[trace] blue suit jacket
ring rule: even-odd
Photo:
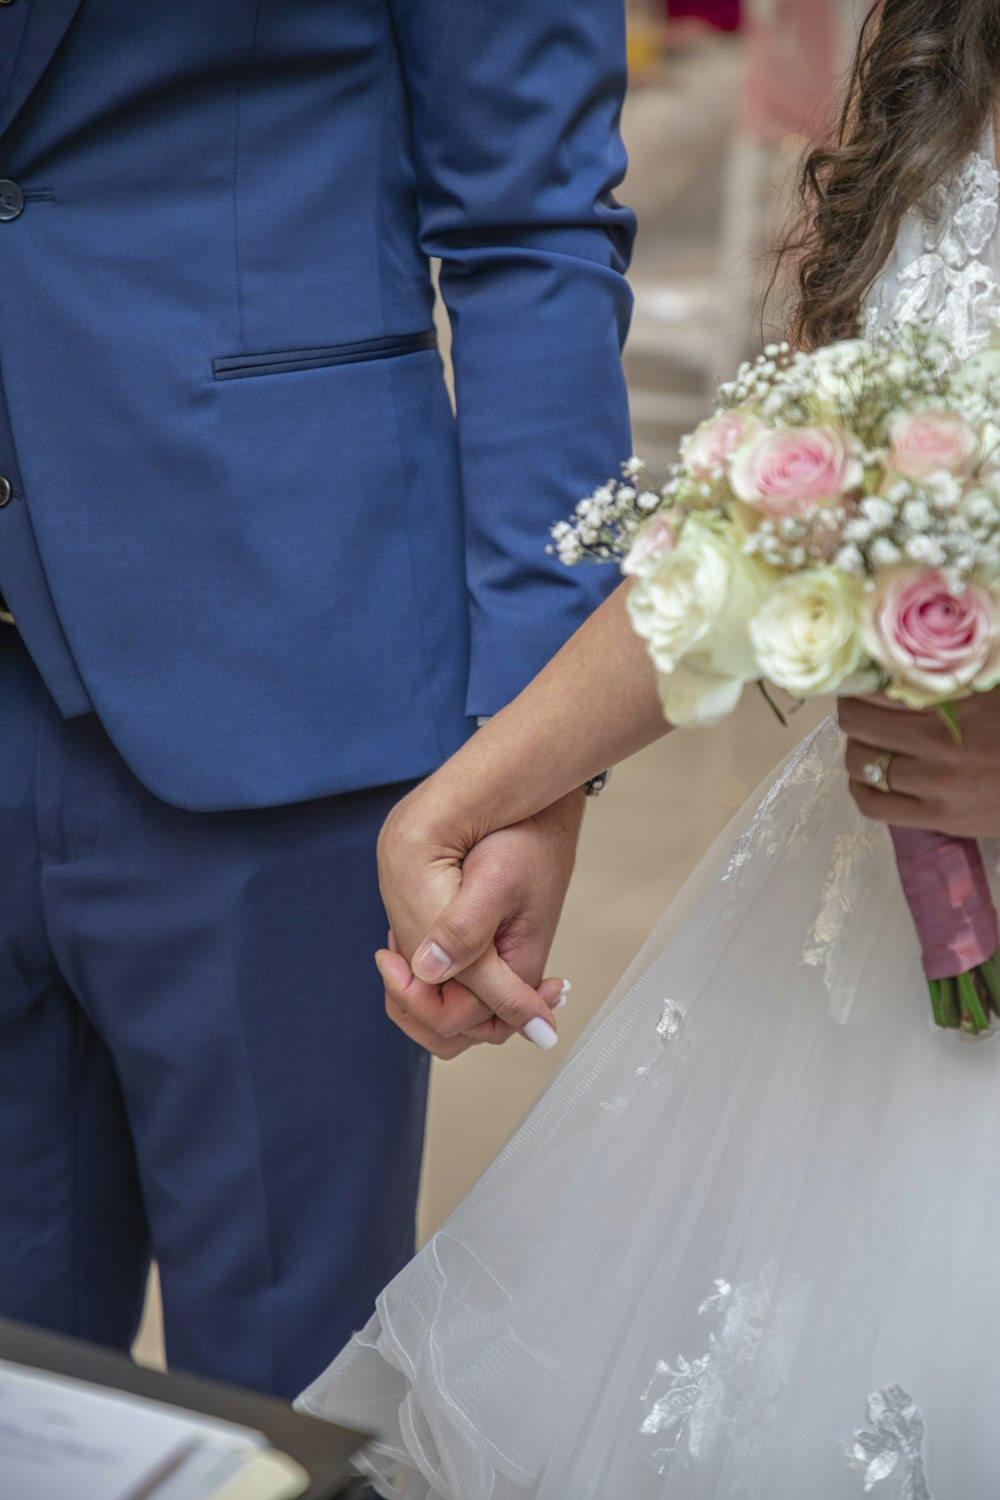
[[[603,570],[563,571],[545,552],[548,526],[615,469],[630,445],[619,355],[630,308],[625,271],[634,223],[611,193],[625,167],[616,125],[625,81],[622,0],[38,0],[0,7],[0,174],[24,193],[23,209],[0,223],[0,368],[9,422],[0,431],[0,473],[12,478],[14,498],[0,510],[0,584],[32,654],[66,714],[94,708],[136,775],[163,799],[198,810],[267,805],[423,775],[459,744],[473,716],[496,712],[550,656],[613,583]],[[459,418],[453,419],[433,338],[429,257],[438,257],[453,330]]]

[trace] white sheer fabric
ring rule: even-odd
[[[846,790],[839,733],[831,721],[792,753],[774,782],[752,799],[694,876],[533,1112],[455,1214],[381,1296],[375,1317],[300,1400],[302,1408],[378,1432],[365,1464],[382,1495],[415,1500],[841,1500],[867,1493],[899,1500],[986,1500],[1000,1484],[1000,1427],[994,1415],[1000,1329],[1000,1285],[992,1268],[1000,1232],[1000,1046],[935,1031],[887,835],[860,820]],[[873,302],[872,323],[932,310],[965,352],[986,342],[998,303],[997,171],[978,156],[949,197],[945,220],[912,216]]]

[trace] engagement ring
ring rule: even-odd
[[[894,752],[884,752],[863,767],[862,775],[866,783],[881,792],[888,794],[891,790],[888,779],[889,770],[894,757]]]

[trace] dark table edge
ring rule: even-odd
[[[262,1432],[272,1445],[300,1463],[313,1481],[301,1500],[334,1500],[355,1475],[349,1461],[369,1437],[297,1411],[280,1401],[215,1380],[176,1373],[166,1374],[137,1365],[123,1353],[0,1318],[0,1359],[57,1375],[66,1376],[238,1424]]]

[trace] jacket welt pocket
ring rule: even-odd
[[[213,359],[212,365],[214,378],[220,381],[325,368],[355,363],[377,361],[431,350],[436,347],[436,332],[432,329],[412,334],[376,338],[330,346],[321,346],[256,354],[244,354]]]

